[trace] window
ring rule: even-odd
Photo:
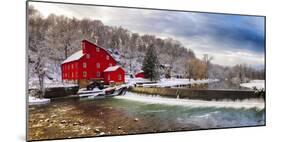
[[[112,63],[109,63],[109,66],[112,66]]]
[[[76,68],[78,68],[78,63],[76,63]]]
[[[100,50],[97,46],[96,48],[96,52],[99,52]]]
[[[89,59],[90,58],[90,54],[86,54],[86,58]]]
[[[71,68],[74,69],[74,65],[72,64],[71,63]]]
[[[83,73],[83,77],[87,77],[87,72],[85,70]]]
[[[100,72],[97,72],[96,75],[98,77],[100,77]]]
[[[72,77],[74,77],[74,73],[72,71]]]
[[[87,63],[84,62],[83,64],[83,68],[87,68]]]
[[[100,63],[96,63],[96,67],[99,68],[100,68]]]
[[[109,56],[107,54],[106,56],[106,60],[109,60]]]
[[[67,77],[67,73],[65,73],[65,77]]]
[[[78,79],[78,72],[76,72],[76,76]]]
[[[118,80],[122,80],[122,75],[120,73],[118,76]]]
[[[68,65],[68,70],[70,70],[70,65]]]
[[[108,75],[108,80],[110,80],[110,75]]]

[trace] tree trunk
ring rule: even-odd
[[[64,48],[65,52],[65,59],[68,57],[67,53],[68,55],[67,51],[68,47],[66,44]]]
[[[40,90],[39,98],[43,98],[45,94],[44,83],[44,75],[40,74],[38,75],[39,83],[39,92]]]

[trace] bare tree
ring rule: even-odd
[[[209,74],[208,76],[211,65],[211,61],[213,60],[213,56],[209,56],[208,54],[204,54],[203,56],[203,60],[202,58],[204,64],[206,65],[206,71],[205,78],[209,78]]]

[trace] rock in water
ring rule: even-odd
[[[118,129],[121,129],[121,126],[119,126]]]
[[[95,129],[95,132],[99,133],[101,131],[99,129]]]
[[[62,124],[66,123],[66,120],[62,120],[61,123]]]
[[[135,118],[134,121],[136,121],[136,122],[140,120],[137,118]]]

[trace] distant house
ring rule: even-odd
[[[124,83],[125,81],[125,72],[123,68],[117,65],[117,62],[106,49],[102,48],[97,45],[86,40],[81,41],[81,46],[82,50],[78,51],[70,56],[65,60],[63,61],[61,65],[62,75],[62,79],[65,81],[76,81],[79,83],[80,87],[84,87],[89,83],[93,81],[104,81],[105,84],[109,84],[111,82],[120,83]]]
[[[136,79],[137,78],[145,78],[144,72],[142,71],[138,72],[135,74]]]

